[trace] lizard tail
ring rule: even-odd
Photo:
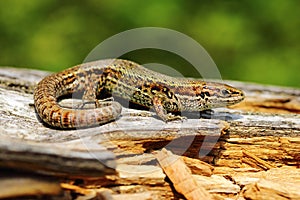
[[[34,103],[36,111],[43,122],[51,126],[52,127],[65,129],[80,128],[94,126],[112,121],[117,119],[121,112],[122,106],[117,102],[108,102],[106,106],[101,107],[94,109],[83,109],[81,108],[73,109],[62,107],[58,102],[58,98],[61,94],[65,94],[69,92],[67,87],[63,88],[65,84],[64,78],[62,78],[62,71],[61,73],[48,76],[39,82],[34,92]]]

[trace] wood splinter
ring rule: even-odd
[[[209,200],[213,199],[212,197],[206,189],[198,185],[197,182],[192,175],[190,169],[188,168],[180,157],[173,154],[169,151],[165,149],[160,150],[162,151],[158,151],[154,153],[157,160],[165,173],[171,181],[173,184],[176,191],[182,194],[189,200],[195,200],[204,199]]]

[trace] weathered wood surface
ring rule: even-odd
[[[35,176],[50,176],[56,180],[62,190],[60,195],[66,198],[70,198],[69,191],[84,195],[88,199],[98,196],[104,199],[176,199],[185,198],[175,191],[172,185],[157,163],[155,157],[151,152],[164,147],[181,156],[185,163],[191,170],[199,185],[203,186],[215,199],[237,199],[267,199],[272,197],[276,199],[300,199],[300,177],[299,173],[300,159],[300,89],[295,89],[236,82],[229,83],[244,90],[246,94],[245,101],[233,107],[215,109],[214,114],[207,119],[199,119],[199,113],[183,113],[188,115],[189,119],[183,122],[165,123],[155,117],[153,112],[133,110],[124,108],[121,116],[117,121],[97,127],[77,130],[57,130],[47,127],[38,120],[33,104],[32,92],[35,85],[47,72],[26,69],[0,68],[0,156],[1,176],[9,179],[8,169],[21,170],[25,174],[35,173]],[[73,104],[73,101],[66,100],[61,103],[67,106]],[[42,194],[57,194],[57,187],[52,192],[48,191]],[[0,191],[5,187],[0,179]],[[79,185],[78,179],[82,180]],[[29,193],[24,192],[21,196]]]

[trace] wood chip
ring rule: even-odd
[[[212,199],[212,198],[208,191],[204,188],[200,186],[199,186],[197,182],[192,175],[190,170],[185,164],[179,156],[176,156],[169,151],[165,150],[167,149],[163,149],[160,151],[155,152],[155,155],[160,165],[166,174],[173,184],[177,192],[178,192],[184,195],[188,200],[192,200],[207,199],[207,200]]]

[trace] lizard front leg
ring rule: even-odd
[[[176,98],[175,97],[174,94],[170,95],[169,96],[163,93],[159,92],[154,96],[152,101],[154,110],[155,110],[157,115],[164,121],[167,122],[169,121],[182,120],[186,119],[186,117],[183,117],[179,115],[175,115],[171,113],[181,111],[181,106],[179,100]],[[170,96],[175,98],[170,98],[169,98]]]

